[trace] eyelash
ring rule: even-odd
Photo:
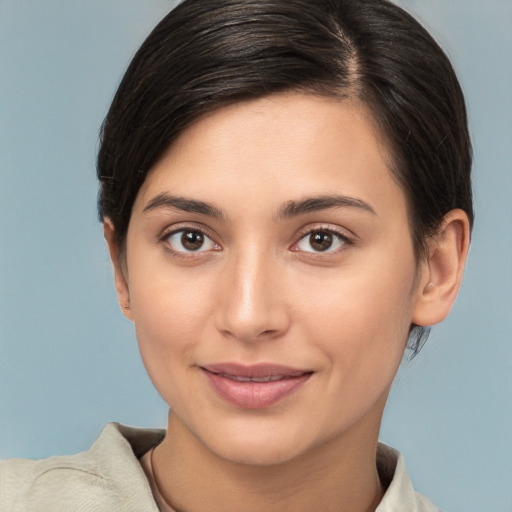
[[[350,246],[354,245],[355,241],[352,237],[347,236],[345,233],[341,233],[340,231],[329,226],[319,226],[314,228],[310,228],[300,234],[299,240],[293,244],[291,250],[295,252],[300,252],[307,255],[309,257],[325,257],[328,255],[332,255],[337,254],[345,250]],[[313,250],[309,251],[302,251],[299,249],[294,249],[299,243],[316,233],[321,234],[326,234],[330,235],[341,244],[341,247],[331,251],[330,247],[324,251],[317,251]]]
[[[159,239],[173,255],[173,256],[184,259],[197,257],[198,254],[212,251],[221,251],[220,245],[215,242],[213,238],[206,230],[196,226],[182,226],[180,227],[175,227],[171,230],[165,231]],[[182,250],[177,250],[173,248],[170,242],[170,238],[181,233],[181,234],[192,233],[201,234],[205,239],[209,240],[214,247],[213,249],[193,251]]]
[[[213,238],[206,230],[196,226],[180,226],[164,232],[159,239],[175,257],[184,258],[195,258],[197,255],[213,251],[217,252],[223,249],[216,243]],[[297,241],[293,243],[290,249],[293,252],[305,254],[309,257],[324,257],[342,252],[355,243],[354,239],[331,227],[323,226],[319,226],[302,232]],[[213,244],[213,249],[201,250],[177,250],[173,248],[170,242],[170,238],[181,233],[181,234],[190,233],[199,233]],[[332,236],[334,240],[341,244],[341,247],[333,250],[329,247],[325,251],[305,250],[301,250],[297,248],[299,243],[316,233],[327,234]]]

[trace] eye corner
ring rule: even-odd
[[[331,257],[345,251],[351,246],[355,244],[354,238],[341,231],[330,226],[316,226],[300,231],[298,238],[290,247],[290,251],[296,253],[301,253],[308,256],[317,258],[322,257]],[[316,247],[313,244],[312,236],[317,236]]]
[[[159,243],[163,244],[166,251],[169,251],[173,256],[181,258],[196,258],[204,256],[212,252],[218,252],[222,250],[221,245],[216,241],[212,235],[204,229],[196,226],[187,226],[180,225],[178,226],[172,226],[165,230],[158,239]],[[189,235],[188,240],[186,235]]]

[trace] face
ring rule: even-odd
[[[189,128],[150,172],[135,202],[127,236],[124,272],[116,278],[121,299],[130,303],[129,317],[134,321],[143,361],[156,388],[173,410],[173,418],[212,452],[230,460],[263,464],[290,460],[328,442],[342,441],[351,432],[377,430],[387,394],[402,356],[416,305],[416,268],[404,194],[388,170],[389,157],[365,109],[357,103],[332,101],[290,92],[223,108]]]

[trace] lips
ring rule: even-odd
[[[240,382],[272,382],[282,380],[287,377],[281,375],[270,375],[266,377],[248,377],[240,376],[225,374],[217,374],[223,377]]]
[[[274,405],[299,390],[309,379],[313,372],[305,370],[299,370],[283,366],[266,364],[247,366],[231,363],[208,365],[201,368],[209,383],[218,396],[225,401],[237,407],[245,409],[263,409]]]

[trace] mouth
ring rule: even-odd
[[[291,378],[300,376],[300,374],[293,376],[275,375],[271,375],[264,377],[249,377],[239,376],[227,374],[216,374],[222,377],[240,382],[273,382],[285,379],[286,378]]]
[[[279,365],[263,364],[248,366],[231,363],[225,363],[200,367],[207,379],[211,387],[222,400],[242,409],[264,409],[274,405],[298,391],[309,379],[314,372],[309,370],[299,370]]]

